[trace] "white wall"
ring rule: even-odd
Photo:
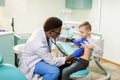
[[[92,0],[92,8],[90,9],[84,9],[78,10],[80,9],[74,10],[73,11],[73,19],[80,21],[82,21],[82,22],[86,20],[90,22],[92,26],[92,30],[95,32],[100,32],[99,29],[100,25],[99,27],[99,17],[100,13],[99,15],[100,9],[100,3],[99,5],[100,0]]]
[[[36,28],[41,27],[46,18],[50,17],[51,16],[55,16],[60,17],[61,10],[64,9],[64,0],[13,0],[13,8],[12,10],[13,14],[12,14],[15,19],[15,31],[18,33],[30,33],[36,29]]]
[[[32,33],[36,28],[41,27],[46,18],[50,17],[51,16],[56,16],[60,18],[61,16],[61,10],[65,8],[65,1],[63,0],[5,0],[5,5],[4,7],[0,7],[0,22],[3,23],[3,20],[9,21],[8,20],[10,21],[8,22],[5,22],[4,27],[5,29],[6,24],[7,24],[10,23],[11,23],[12,17],[14,17],[15,24],[14,28],[15,26],[15,32],[18,33]],[[11,27],[11,25],[8,26]]]
[[[120,3],[119,5],[120,1],[120,0],[102,0],[102,4],[101,19],[101,31],[103,35],[105,40],[104,45],[104,55],[103,57],[109,60],[117,63],[120,64]]]
[[[5,17],[9,17],[11,19],[13,16],[15,19],[15,31],[18,33],[30,33],[36,29],[36,28],[41,27],[46,18],[50,17],[51,16],[56,16],[60,18],[61,18],[61,12],[62,10],[66,10],[65,5],[65,0],[6,0],[6,5],[4,10],[3,13],[4,14],[6,14],[2,16]],[[81,10],[77,9],[77,10],[75,9],[72,10],[72,19],[76,21],[82,21],[89,20],[91,23],[93,27],[93,30],[98,32],[99,30],[99,19],[98,14],[99,10],[98,7],[99,9],[98,5],[99,7],[98,1],[100,0],[93,0],[93,5],[92,9],[85,10],[83,9],[79,9]],[[93,15],[95,16],[92,16]]]
[[[11,12],[12,8],[12,4],[10,3],[13,3],[9,0],[5,0],[5,6],[0,6],[0,28],[2,28],[6,29],[11,30],[11,16],[12,10]]]

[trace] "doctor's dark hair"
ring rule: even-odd
[[[86,21],[79,25],[79,28],[85,26],[86,29],[91,31],[92,29],[91,24],[87,21]]]
[[[53,30],[51,29],[55,29],[61,27],[62,27],[62,22],[59,18],[55,17],[52,17],[48,18],[45,22],[43,26],[45,32],[48,31]]]

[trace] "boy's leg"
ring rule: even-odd
[[[62,72],[62,80],[69,80],[69,76],[73,73],[79,70],[85,69],[88,65],[90,63],[88,61],[80,58],[79,59],[75,59],[73,63],[68,67],[64,68]]]
[[[34,73],[35,74],[43,75],[43,79],[41,80],[57,80],[57,79],[59,75],[60,71],[58,67],[50,65],[44,61],[43,60],[41,61],[40,62],[36,64],[35,68]]]
[[[62,70],[67,67],[71,65],[71,63],[67,63],[63,65],[62,65],[59,67],[60,71],[60,76],[59,74],[58,80],[62,80]]]

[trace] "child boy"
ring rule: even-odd
[[[85,47],[88,47],[89,49],[90,50],[86,53],[82,52],[84,53],[79,57],[75,58],[69,66],[65,66],[65,67],[62,71],[62,80],[70,80],[69,77],[71,74],[79,70],[81,70],[87,68],[89,64],[89,60],[91,53],[97,54],[102,53],[102,50],[95,40],[92,38],[91,37],[90,33],[91,35],[91,29],[92,31],[90,23],[86,21],[87,22],[82,22],[84,23],[80,24],[78,30],[79,28],[80,35],[82,38],[83,39],[87,39],[88,43],[87,44],[85,43],[81,45],[84,49],[85,52]],[[79,46],[81,43],[81,38],[79,39],[73,39],[72,42],[77,45]]]

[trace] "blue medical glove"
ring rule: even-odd
[[[80,45],[86,43],[84,42],[88,42],[89,41],[85,38],[82,38],[78,39],[72,39],[72,42],[77,45]]]
[[[72,54],[73,56],[74,57],[78,57],[82,55],[84,51],[84,48],[82,47],[78,49]]]

